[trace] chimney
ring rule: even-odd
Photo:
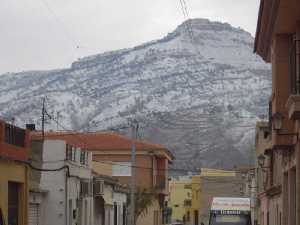
[[[26,129],[30,130],[31,131],[35,131],[35,124],[26,124]]]

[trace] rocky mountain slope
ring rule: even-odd
[[[260,58],[253,54],[253,39],[250,34],[241,29],[222,23],[201,19],[193,19],[181,24],[177,29],[160,40],[154,41],[132,48],[86,57],[74,62],[70,68],[50,71],[31,71],[14,74],[5,74],[0,77],[0,116],[8,120],[13,117],[19,125],[35,122],[39,128],[41,121],[41,98],[47,96],[46,107],[49,113],[67,128],[93,131],[119,127],[127,123],[127,118],[136,116],[141,124],[140,134],[143,138],[167,145],[177,158],[174,167],[194,170],[202,166],[207,166],[228,168],[237,165],[249,163],[249,153],[253,147],[253,137],[255,122],[261,115],[265,114],[271,83],[270,68]],[[194,33],[194,43],[190,39],[186,29],[187,23],[191,23]],[[48,120],[47,129],[56,129],[56,122]]]

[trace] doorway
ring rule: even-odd
[[[194,223],[195,225],[199,225],[199,214],[198,210],[195,210],[194,213]]]
[[[20,220],[20,197],[20,184],[15,182],[8,182],[8,224],[11,225],[18,225]]]

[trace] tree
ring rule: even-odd
[[[135,194],[135,220],[137,220],[137,218],[141,216],[145,216],[148,212],[149,207],[151,207],[152,206],[157,194],[155,188],[151,188],[149,189],[138,187]]]

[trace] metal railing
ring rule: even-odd
[[[184,207],[191,207],[192,205],[192,200],[190,199],[185,199],[184,202]]]
[[[20,147],[25,147],[25,138],[26,134],[25,130],[17,127],[10,124],[5,124],[5,140],[4,138],[5,143],[13,145]]]

